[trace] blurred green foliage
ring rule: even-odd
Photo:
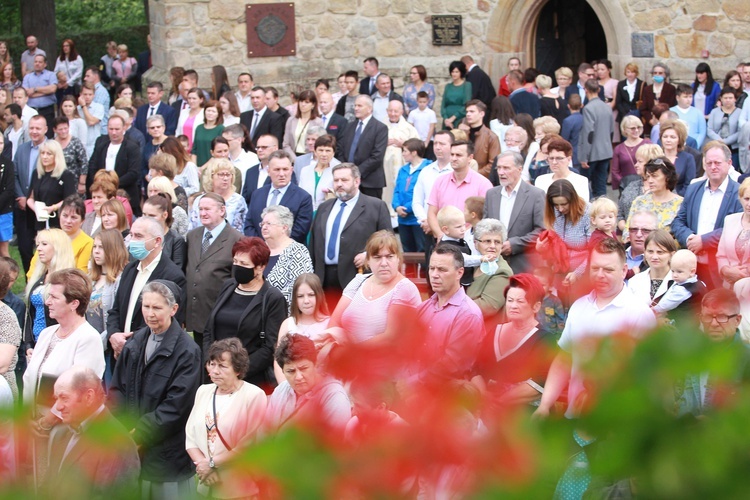
[[[66,38],[73,39],[86,65],[95,64],[105,52],[105,43],[110,40],[128,45],[131,57],[147,49],[146,38],[148,27],[142,0],[120,0],[113,2],[106,0],[55,0],[58,42],[54,48],[42,47],[51,59],[57,57],[62,40]],[[25,42],[21,32],[20,15],[20,2],[25,0],[0,0],[0,40],[7,40],[16,65],[21,53],[26,49]],[[49,65],[54,67],[54,61]]]

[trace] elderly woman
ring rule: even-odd
[[[213,158],[204,165],[203,184],[207,192],[213,192],[224,198],[226,205],[226,219],[229,224],[241,233],[243,232],[247,210],[247,205],[243,197],[234,190],[234,182],[235,168],[227,158]],[[198,208],[202,194],[194,200],[190,214],[190,230],[201,226]]]
[[[646,239],[644,257],[649,266],[648,270],[637,274],[628,280],[627,286],[637,298],[650,306],[658,302],[659,298],[669,289],[672,276],[670,265],[671,256],[678,250],[677,243],[670,233],[662,228],[650,233]]]
[[[162,253],[170,258],[169,259],[179,267],[183,268],[186,261],[186,244],[184,238],[176,231],[171,228],[173,223],[172,208],[172,202],[168,195],[164,193],[160,193],[146,199],[143,206],[143,216],[148,217],[153,217],[161,224],[164,235],[162,245]]]
[[[506,130],[505,138],[506,150],[520,152],[524,157],[524,164],[522,174],[522,179],[528,183],[530,180],[530,165],[539,150],[539,145],[531,139],[528,132],[522,127],[516,125]],[[496,176],[496,169],[492,169],[495,173],[491,175],[490,179],[494,184],[498,184],[493,179],[493,175]],[[516,115],[517,120],[520,115]]]
[[[265,393],[257,387],[244,381],[243,378],[249,367],[249,356],[239,340],[234,337],[214,342],[208,350],[206,368],[212,383],[199,386],[186,427],[186,451],[195,465],[199,483],[197,488],[199,494],[216,498],[244,498],[257,496],[259,492],[256,484],[246,479],[242,470],[232,466],[230,462],[250,444],[263,420],[267,405]]]
[[[168,178],[163,176],[158,176],[151,179],[147,187],[147,197],[157,196],[163,194],[170,201],[171,207],[171,217],[172,221],[170,227],[180,236],[184,238],[189,229],[189,220],[186,211],[178,204],[178,200],[172,185]]]
[[[141,309],[146,326],[135,331],[124,346],[115,366],[109,394],[114,406],[113,410],[120,420],[132,427],[131,436],[138,446],[141,459],[141,488],[144,498],[161,498],[190,497],[195,488],[193,463],[185,451],[186,435],[185,427],[201,378],[201,351],[194,341],[180,326],[174,317],[177,312],[180,288],[171,281],[155,280],[143,286]]]
[[[23,377],[23,403],[31,408],[34,419],[32,426],[38,435],[47,435],[52,426],[60,422],[59,418],[49,410],[54,403],[53,390],[55,380],[62,372],[75,365],[91,368],[100,378],[103,374],[105,365],[102,342],[99,333],[86,322],[85,316],[92,288],[89,278],[78,269],[64,269],[51,274],[45,304],[48,308],[50,317],[58,323],[42,330],[35,348],[27,350],[28,365]],[[39,460],[47,457],[46,442],[35,441],[36,451],[37,471],[46,470],[46,464]]]
[[[28,345],[34,345],[43,329],[55,323],[45,305],[45,289],[51,274],[59,270],[75,267],[75,263],[72,244],[70,239],[62,230],[56,229],[40,231],[37,235],[36,240],[38,261],[33,271],[27,276],[26,295],[28,307],[26,313],[26,319],[24,323],[24,342]]]
[[[344,388],[340,382],[325,375],[317,366],[318,351],[312,339],[299,334],[290,334],[283,338],[275,352],[275,360],[281,368],[286,380],[277,386],[268,402],[263,429],[267,435],[298,424],[307,424],[317,428],[328,429],[342,433],[351,416],[351,403]]]
[[[493,317],[498,314],[505,304],[504,291],[513,272],[508,264],[500,254],[507,230],[499,220],[487,218],[478,222],[474,229],[474,241],[477,249],[483,258],[480,266],[475,268],[473,282],[465,292],[480,308],[485,318]]]
[[[425,68],[422,64],[411,67],[409,74],[409,78],[410,82],[405,87],[403,95],[405,112],[408,116],[409,112],[418,108],[417,95],[421,90],[428,94],[428,108],[433,109],[436,93],[434,85],[427,82],[427,73]]]
[[[573,79],[573,73],[571,69],[563,66],[555,70],[554,74],[556,82],[558,86],[551,89],[552,93],[561,96],[565,96],[567,87],[572,83]]]
[[[655,213],[658,218],[658,229],[669,229],[681,205],[683,198],[673,192],[678,180],[676,171],[671,162],[665,158],[658,158],[645,163],[645,182],[648,192],[636,198],[633,202],[630,210],[631,214],[641,211],[649,211]]]
[[[660,137],[665,157],[674,165],[678,178],[674,191],[680,196],[684,196],[686,190],[696,175],[696,168],[695,159],[693,155],[684,150],[686,140],[688,136],[687,128],[684,123],[678,120],[669,120],[660,124]]]
[[[67,169],[62,148],[55,140],[47,140],[39,146],[38,158],[32,178],[29,196],[27,202],[28,207],[36,213],[36,230],[53,227],[59,228],[60,224],[57,212],[66,197],[77,193],[78,178],[72,172]]]
[[[225,281],[205,326],[203,348],[206,353],[214,340],[238,337],[248,352],[250,359],[250,367],[243,380],[263,388],[268,394],[276,382],[273,372],[273,354],[276,345],[280,326],[287,316],[287,307],[283,294],[265,280],[264,271],[269,261],[271,251],[262,239],[255,237],[244,237],[234,244],[232,251],[233,257],[232,278]]]
[[[736,106],[736,95],[734,89],[726,87],[720,92],[720,105],[711,111],[708,119],[707,128],[707,139],[720,141],[730,148],[732,153],[732,161],[733,165],[740,165],[738,143],[740,132],[740,117],[742,110]]]
[[[313,268],[311,258],[307,247],[293,240],[290,236],[294,220],[293,214],[287,207],[279,205],[271,205],[263,210],[261,214],[261,234],[270,250],[269,260],[264,270],[264,275],[268,282],[282,293],[289,309],[291,309],[292,299],[292,289],[297,278],[304,273],[313,273]]]
[[[373,347],[385,346],[396,340],[398,331],[402,321],[422,302],[417,286],[399,272],[403,256],[398,239],[391,231],[382,230],[373,234],[368,240],[365,248],[366,256],[366,265],[372,272],[357,275],[346,287],[340,300],[331,317],[330,326],[341,328],[334,333],[343,343],[360,344]]]
[[[505,299],[505,315],[508,321],[497,326],[493,334],[487,335],[477,365],[477,375],[471,380],[481,391],[490,395],[490,404],[531,404],[539,400],[543,390],[544,382],[555,353],[555,336],[540,325],[537,319],[537,314],[541,308],[544,297],[544,287],[537,277],[531,274],[523,273],[509,278],[509,283],[503,292]]]
[[[148,170],[149,161],[156,153],[160,151],[162,145],[167,138],[165,134],[166,127],[163,115],[156,114],[147,118],[146,121],[146,127],[151,140],[146,140],[142,151],[143,167],[144,172]]]
[[[563,179],[570,181],[573,185],[579,197],[585,200],[589,200],[589,187],[587,178],[570,170],[572,160],[573,148],[571,144],[560,136],[545,136],[540,143],[542,152],[546,148],[546,160],[549,165],[550,173],[542,175],[536,178],[534,185],[546,192],[552,183],[558,180]]]
[[[639,110],[641,118],[644,124],[646,134],[650,134],[652,126],[651,124],[652,112],[655,105],[661,103],[665,104],[669,107],[676,106],[676,88],[669,82],[670,70],[666,64],[659,62],[652,67],[652,84],[648,85],[643,85],[642,89],[641,102]]]
[[[745,179],[739,187],[739,197],[743,212],[727,215],[724,221],[724,228],[718,245],[716,257],[719,271],[727,287],[733,287],[738,280],[750,277],[750,179]]]
[[[452,61],[449,66],[451,82],[447,84],[444,90],[441,105],[440,114],[443,119],[443,129],[456,129],[465,116],[465,105],[472,97],[472,86],[470,82],[466,80],[467,69],[465,65],[462,61]]]
[[[333,157],[336,150],[336,139],[333,135],[324,134],[317,138],[314,143],[314,159],[306,166],[302,168],[299,180],[299,186],[311,195],[313,202],[313,210],[316,211],[319,205],[325,201],[327,196],[332,195],[334,191],[332,173],[331,169],[341,162]]]
[[[563,120],[570,114],[565,99],[558,94],[553,93],[551,89],[552,83],[552,79],[546,75],[538,75],[535,82],[541,95],[540,102],[540,108],[541,116],[551,116],[562,126]]]
[[[0,374],[8,383],[14,398],[18,398],[18,389],[16,381],[15,369],[18,358],[18,352],[22,336],[17,317],[13,310],[3,302],[0,301]],[[0,291],[4,291],[9,290],[11,283],[11,271],[10,266],[4,259],[0,259]]]
[[[299,94],[296,114],[287,120],[284,135],[282,149],[294,157],[306,154],[306,142],[305,138],[308,127],[315,126],[324,126],[319,114],[317,102],[317,97],[314,91],[310,90],[305,90]]]
[[[624,188],[638,176],[635,169],[636,159],[636,152],[642,145],[651,143],[650,140],[642,138],[643,129],[643,125],[640,119],[632,115],[625,115],[620,122],[620,130],[624,140],[614,148],[611,166],[612,182],[612,189],[619,190],[621,195]]]
[[[662,148],[654,144],[644,144],[636,150],[635,155],[636,160],[634,168],[637,175],[623,190],[618,203],[618,213],[617,218],[619,231],[625,231],[626,223],[630,217],[632,204],[635,199],[643,194],[645,190],[644,182],[645,168],[645,164],[653,159],[659,158],[664,156]]]

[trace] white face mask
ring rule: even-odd
[[[482,262],[480,265],[480,270],[486,275],[490,276],[494,275],[497,270],[499,266],[497,262],[493,260],[488,262]]]
[[[521,152],[519,147],[517,146],[511,146],[506,150],[520,153]]]

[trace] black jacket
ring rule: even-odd
[[[280,291],[272,286],[266,280],[258,293],[243,312],[237,329],[230,331],[216,331],[215,324],[217,314],[232,295],[238,284],[234,278],[226,280],[220,292],[204,329],[203,353],[207,353],[211,344],[216,340],[234,337],[239,338],[249,355],[250,367],[244,380],[262,388],[269,394],[276,382],[272,372],[273,364],[273,356],[277,343],[279,328],[287,316],[287,308],[286,301]],[[264,295],[266,296],[265,313],[265,338],[259,337],[262,328],[261,319],[261,307]]]
[[[145,350],[150,328],[146,327],[139,330],[127,341],[115,367],[109,394],[112,410],[128,429],[135,429],[133,439],[138,444],[141,458],[141,479],[156,482],[172,482],[186,479],[195,474],[194,464],[185,450],[185,426],[191,411],[201,376],[202,366],[200,349],[191,337],[187,335],[173,318],[171,325],[163,335],[163,341],[146,364]]]
[[[181,269],[183,268],[186,260],[186,254],[187,248],[185,239],[174,230],[170,230],[165,234],[162,246],[164,255],[168,256],[173,263]]]
[[[141,151],[137,142],[126,135],[115,159],[114,169],[119,177],[119,185],[128,195],[133,212],[136,217],[141,216],[140,205],[140,185],[142,161]],[[89,191],[96,172],[106,168],[106,161],[107,151],[111,141],[108,135],[98,137],[89,162],[86,190]]]
[[[0,214],[12,213],[15,202],[15,190],[14,186],[15,174],[14,165],[12,161],[3,154],[0,158]],[[8,145],[5,149],[10,149]]]

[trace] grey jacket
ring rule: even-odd
[[[614,121],[611,108],[599,98],[594,98],[584,107],[582,112],[583,118],[583,125],[579,139],[578,152],[578,161],[582,163],[610,159],[613,157],[612,141]]]

